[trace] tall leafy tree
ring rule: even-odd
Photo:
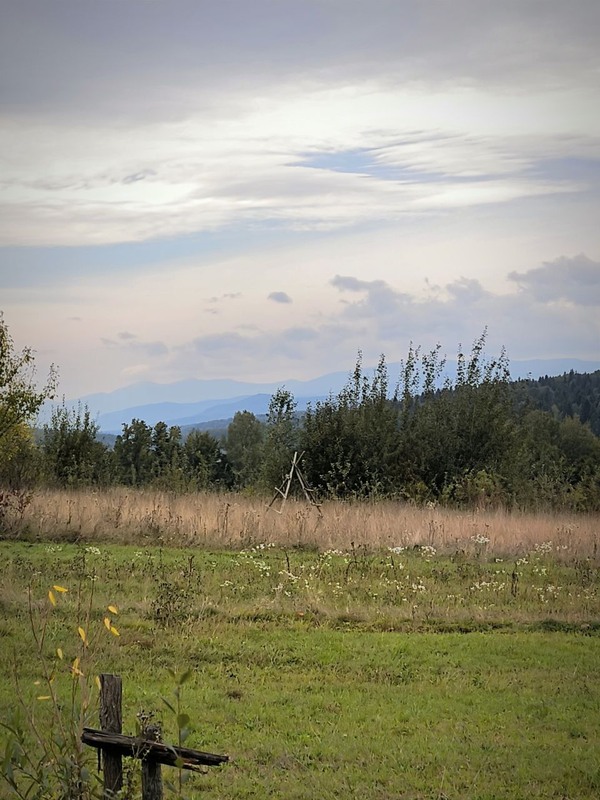
[[[261,484],[266,491],[271,491],[281,484],[290,467],[294,451],[298,446],[299,436],[298,421],[296,415],[296,402],[292,393],[284,388],[279,388],[271,398],[267,416],[263,460],[261,472]]]
[[[114,450],[117,473],[120,481],[126,485],[141,486],[151,482],[154,476],[154,455],[152,437],[152,428],[142,420],[132,419],[130,424],[124,423],[122,432],[115,441]]]
[[[50,481],[64,487],[78,487],[109,482],[110,473],[108,448],[97,439],[99,427],[92,418],[88,408],[80,404],[74,408],[67,408],[63,401],[63,405],[54,407],[50,423],[43,427],[43,446],[45,469]]]
[[[209,433],[197,430],[193,430],[186,439],[183,447],[184,455],[184,466],[186,478],[189,487],[195,489],[228,489],[232,487],[233,481],[233,474],[226,454],[223,450],[218,440]]]
[[[407,494],[424,496],[452,498],[454,489],[470,476],[483,470],[492,475],[501,475],[514,442],[513,405],[509,385],[508,360],[503,350],[496,359],[488,359],[484,353],[486,335],[486,331],[474,342],[470,355],[466,355],[460,350],[458,354],[456,380],[443,379],[445,360],[441,359],[439,346],[424,356],[418,351],[412,351],[408,372],[402,376],[398,395],[401,409],[401,447],[399,453],[403,467],[402,483]]]
[[[372,497],[393,492],[395,471],[394,457],[398,446],[398,429],[397,412],[390,399],[387,364],[382,356],[371,380],[365,375],[362,366],[362,356],[359,352],[355,369],[346,385],[339,394],[308,408],[304,419],[301,446],[305,453],[304,465],[308,482],[322,494],[334,497]]]
[[[35,444],[33,431],[26,423],[21,423],[14,427],[0,439],[0,486],[9,491],[31,490],[39,481],[42,470],[42,458],[39,449]],[[0,517],[3,515],[0,508]]]
[[[254,414],[248,411],[236,412],[228,428],[225,446],[228,458],[231,464],[235,478],[236,488],[244,488],[257,481],[262,463],[264,439],[264,427]]]
[[[182,489],[184,485],[183,454],[183,447],[181,439],[181,430],[179,426],[167,426],[166,422],[158,421],[152,431],[152,440],[153,462],[154,482],[166,489]]]
[[[35,383],[35,353],[30,347],[25,347],[21,352],[17,352],[3,317],[0,311],[0,446],[3,438],[9,435],[15,428],[34,419],[44,402],[55,397],[57,381],[57,372],[55,366],[51,367],[45,383],[40,389]]]
[[[18,352],[0,311],[0,519],[4,520],[9,513],[15,510],[22,512],[30,498],[30,488],[39,477],[39,453],[34,443],[30,425],[45,401],[54,397],[57,383],[57,370],[51,367],[45,383],[40,389],[35,383],[35,353],[29,346]]]

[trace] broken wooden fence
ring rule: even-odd
[[[142,800],[162,800],[162,787],[161,764],[196,771],[201,766],[217,766],[228,761],[228,756],[208,753],[184,747],[165,744],[157,740],[161,730],[155,725],[147,725],[143,732],[143,736],[130,736],[122,734],[122,683],[119,675],[102,674],[100,678],[100,718],[101,730],[84,728],[81,738],[83,743],[100,750],[104,783],[104,800],[112,799],[123,786],[122,756],[126,756],[140,759],[142,763]]]

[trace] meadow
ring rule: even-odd
[[[392,504],[327,504],[321,516],[314,509],[291,501],[279,515],[256,498],[216,495],[178,497],[157,493],[48,493],[37,494],[21,519],[8,521],[0,550],[0,719],[19,725],[35,750],[31,726],[56,736],[56,711],[98,727],[95,676],[103,672],[121,673],[124,683],[124,731],[135,734],[137,720],[152,717],[162,722],[164,741],[176,741],[181,729],[164,699],[174,706],[178,675],[190,671],[179,700],[190,721],[186,746],[231,755],[230,764],[190,778],[181,791],[188,798],[366,798],[387,799],[596,798],[600,793],[597,729],[600,712],[600,562],[597,551],[598,517],[512,514],[492,510],[470,514]],[[136,773],[131,773],[126,796],[139,797]],[[95,752],[82,754],[95,774]],[[4,780],[0,797],[16,797]]]

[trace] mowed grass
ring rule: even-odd
[[[173,700],[174,682],[168,671],[193,671],[183,690],[183,707],[195,728],[186,745],[232,756],[229,765],[192,778],[185,788],[187,797],[274,798],[595,798],[600,795],[599,723],[600,719],[600,584],[598,562],[569,553],[564,544],[542,543],[515,558],[495,556],[483,542],[442,556],[429,547],[374,551],[353,547],[341,553],[254,545],[240,552],[92,544],[0,542],[0,644],[1,652],[0,719],[8,719],[17,705],[14,677],[16,671],[21,693],[42,719],[48,704],[36,700],[42,667],[31,638],[27,588],[31,589],[33,621],[50,614],[43,662],[57,664],[56,647],[64,650],[64,666],[79,654],[89,683],[95,673],[114,672],[124,676],[124,730],[133,734],[139,711],[154,712],[163,724],[165,742],[177,739],[175,720],[161,699]],[[76,629],[87,612],[77,599],[92,600],[86,628],[90,647],[85,649]],[[108,605],[118,604],[120,614],[111,616],[121,636],[111,636],[102,623]],[[56,674],[59,692],[68,693],[72,678],[66,668]],[[52,608],[46,593],[55,584],[69,589]]]

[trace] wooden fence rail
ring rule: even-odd
[[[165,765],[197,771],[199,766],[217,766],[229,761],[228,755],[219,755],[167,744],[157,740],[159,733],[158,726],[150,725],[145,728],[142,736],[135,737],[122,734],[122,684],[120,676],[105,674],[100,676],[101,687],[100,706],[100,720],[102,731],[84,727],[81,739],[83,743],[100,750],[104,782],[104,800],[112,800],[123,785],[122,756],[138,758],[142,763],[142,800],[162,800],[162,788],[161,765]]]

